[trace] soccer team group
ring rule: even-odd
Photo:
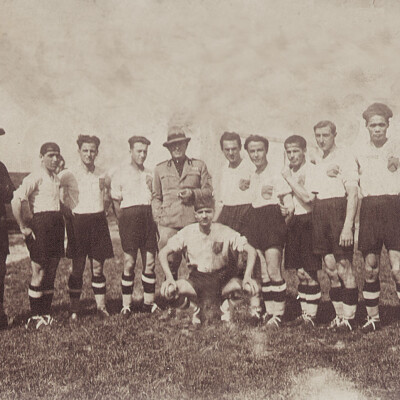
[[[155,263],[157,255],[165,276],[159,292],[169,306],[161,314],[172,317],[175,309],[191,309],[193,324],[202,324],[202,311],[209,303],[219,306],[222,321],[230,321],[237,293],[244,290],[250,298],[249,314],[269,328],[280,329],[285,309],[286,287],[281,268],[297,270],[299,296],[302,312],[297,322],[314,327],[321,293],[317,272],[324,266],[331,285],[329,293],[336,315],[327,328],[349,331],[356,329],[355,316],[358,300],[358,288],[353,267],[354,223],[360,201],[358,246],[364,256],[365,278],[363,293],[368,317],[361,328],[365,333],[380,329],[379,304],[380,291],[379,258],[384,244],[387,250],[397,293],[400,300],[400,146],[387,132],[392,112],[384,103],[374,103],[362,113],[370,138],[350,149],[336,147],[336,126],[330,121],[320,121],[314,126],[315,140],[322,154],[311,161],[307,154],[307,142],[302,136],[293,135],[284,140],[285,166],[271,164],[267,158],[269,143],[264,136],[249,135],[243,143],[251,161],[241,157],[241,137],[235,132],[224,132],[220,139],[221,149],[228,162],[221,170],[220,201],[223,207],[215,207],[211,177],[204,162],[186,156],[189,139],[181,127],[170,127],[165,145],[172,158],[159,164],[151,171],[144,166],[150,142],[145,136],[132,136],[129,140],[131,161],[106,173],[95,164],[101,142],[97,136],[80,135],[77,140],[80,163],[66,168],[57,143],[45,142],[40,149],[41,167],[27,176],[15,192],[4,163],[0,165],[0,327],[4,329],[8,324],[3,305],[6,258],[9,252],[4,203],[11,201],[13,214],[20,227],[30,254],[32,275],[28,290],[31,313],[26,325],[35,329],[52,324],[51,310],[56,272],[61,257],[67,256],[73,261],[68,283],[71,320],[78,320],[85,265],[89,261],[98,316],[106,319],[109,315],[106,306],[106,280],[103,270],[105,260],[115,257],[105,214],[111,206],[117,218],[124,260],[121,282],[123,316],[128,318],[132,311],[134,280],[138,252],[142,258],[143,312],[157,313],[161,311],[155,300]],[[183,257],[190,271],[187,279],[177,278]],[[65,229],[67,233],[66,254],[64,247]]]

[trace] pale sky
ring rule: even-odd
[[[187,123],[192,139],[188,154],[205,160],[214,173],[224,161],[218,147],[219,135],[226,130],[235,130],[243,136],[256,133],[282,139],[294,133],[303,135],[313,144],[312,126],[321,119],[331,119],[338,125],[338,142],[347,145],[366,134],[361,114],[368,105],[376,101],[386,102],[395,113],[389,132],[398,136],[400,125],[400,7],[396,1],[362,0],[289,1],[257,0],[191,0],[115,0],[51,0],[0,0],[0,125],[8,134],[0,138],[1,147],[0,156],[10,171],[29,171],[37,164],[40,144],[49,140],[58,142],[68,165],[76,161],[76,138],[79,133],[98,135],[102,141],[98,162],[110,168],[128,157],[127,139],[134,134],[146,135],[152,142],[148,162],[149,168],[167,158],[169,153],[161,146],[166,139],[168,125],[175,121]]]

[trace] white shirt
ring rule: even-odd
[[[175,252],[185,250],[187,255],[189,264],[197,266],[198,271],[203,272],[210,272],[219,270],[228,265],[228,259],[229,249],[242,253],[244,245],[248,243],[246,238],[230,228],[224,225],[217,223],[212,223],[210,232],[208,235],[200,231],[199,224],[195,223],[183,228],[175,235],[169,239],[168,246]]]
[[[65,169],[59,174],[61,182],[61,186],[63,193],[63,203],[68,207],[76,214],[86,214],[99,213],[104,211],[104,197],[107,184],[107,180],[105,172],[97,167],[95,167],[93,171],[89,171],[83,163],[79,161],[79,164],[71,168]]]
[[[50,211],[60,211],[60,181],[57,175],[51,173],[42,166],[35,171],[25,177],[20,186],[14,193],[14,198],[18,198],[22,201],[28,201],[32,213],[36,213]]]
[[[245,159],[244,158],[236,168],[229,167],[229,163],[222,168],[221,177],[221,193],[220,197],[223,205],[231,206],[249,204],[251,203],[251,193],[249,189],[243,190],[240,189],[240,181],[245,180],[249,181],[255,169],[254,165]]]
[[[152,188],[153,174],[151,170],[144,168],[144,170],[140,170],[136,165],[129,164],[121,166],[119,169],[114,172],[111,182],[111,198],[120,202],[120,207],[125,208],[138,205],[151,205],[152,195]]]
[[[307,191],[311,192],[311,181],[315,172],[316,166],[311,163],[306,161],[304,165],[302,165],[296,172],[292,171],[292,177],[295,178],[296,182],[303,186]],[[302,200],[293,192],[294,214],[297,215],[301,215],[306,214],[311,212],[312,208],[311,204],[306,203]]]
[[[312,192],[316,193],[318,199],[324,199],[346,197],[346,186],[358,186],[358,170],[356,162],[351,152],[335,147],[325,158],[317,159],[316,162],[316,167],[313,171],[310,181],[310,188]],[[334,167],[339,167],[339,173],[333,177],[328,176],[328,171]]]
[[[260,173],[254,172],[251,177],[250,182],[250,190],[252,198],[252,207],[257,208],[269,205],[276,205],[280,204],[280,197],[291,193],[292,191],[290,187],[281,175],[281,172],[274,168],[268,163],[265,169]]]
[[[369,196],[390,195],[397,195],[400,191],[400,168],[393,172],[388,169],[388,160],[392,157],[400,158],[400,144],[390,139],[389,138],[382,147],[378,148],[370,141],[358,145],[354,150],[355,157],[359,168],[359,172],[361,193],[363,197]]]

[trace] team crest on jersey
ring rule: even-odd
[[[216,254],[220,254],[222,252],[223,246],[223,242],[214,242],[213,245],[212,250],[213,248],[213,253]]]
[[[105,179],[106,178],[103,177],[99,178],[99,187],[100,191],[103,191],[105,187]]]
[[[150,175],[146,175],[146,184],[148,187],[151,192],[152,190],[152,177]]]

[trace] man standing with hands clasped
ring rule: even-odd
[[[153,193],[152,207],[154,219],[158,225],[159,237],[159,249],[162,249],[166,244],[169,238],[173,236],[181,229],[187,225],[195,222],[194,209],[194,202],[201,196],[211,196],[213,191],[211,177],[204,162],[196,159],[186,157],[186,151],[190,138],[187,138],[183,129],[175,126],[169,129],[167,141],[162,145],[169,150],[172,158],[157,165],[154,172]],[[178,270],[182,259],[182,255],[179,251],[170,254],[168,259],[171,272],[175,280],[178,278]]]

